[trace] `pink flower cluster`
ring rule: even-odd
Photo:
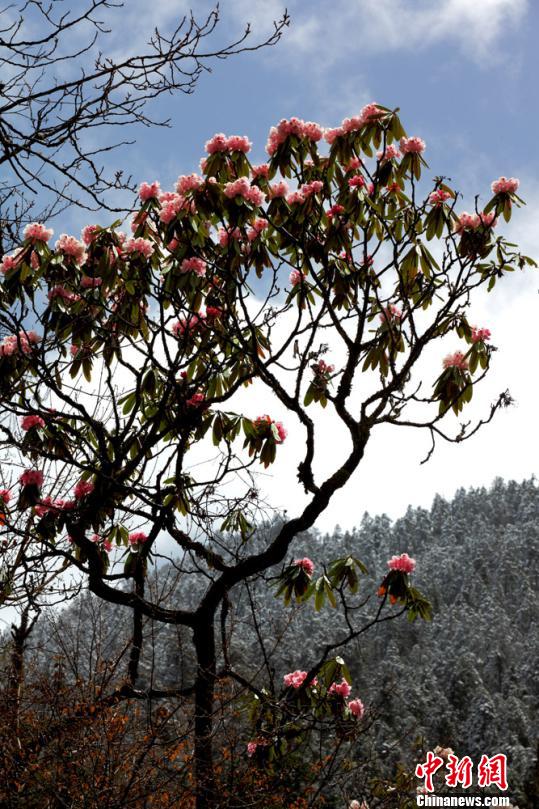
[[[10,502],[11,498],[11,494],[9,490],[5,489],[0,489],[0,500],[3,504],[7,504]]]
[[[363,717],[365,708],[363,702],[359,698],[355,698],[347,703],[347,706],[350,712],[355,718],[360,719]]]
[[[286,198],[286,200],[289,205],[296,204],[302,204],[312,195],[320,192],[323,188],[323,182],[315,180],[311,182],[303,185],[298,189],[289,194]]]
[[[484,342],[490,340],[491,336],[491,332],[489,329],[485,328],[472,327],[471,339],[473,343],[480,342]]]
[[[196,257],[192,257],[190,258],[186,258],[182,261],[180,269],[182,273],[193,272],[199,276],[204,276],[206,269],[206,263],[203,259]]]
[[[36,515],[40,518],[51,512],[57,512],[61,511],[72,510],[76,508],[77,504],[75,500],[55,499],[54,501],[49,495],[34,507]]]
[[[38,427],[45,427],[45,421],[41,416],[37,415],[29,415],[22,417],[20,421],[21,427],[24,431],[28,431],[33,428]]]
[[[88,246],[95,240],[100,230],[98,225],[93,224],[86,226],[82,229],[81,235],[83,243]]]
[[[257,186],[251,186],[249,182],[244,176],[234,181],[230,182],[225,185],[223,190],[225,195],[230,199],[240,196],[255,205],[261,205],[265,198],[264,194]]]
[[[204,179],[195,173],[188,175],[181,175],[176,182],[176,192],[181,195],[184,195],[189,192],[199,189],[204,183]]]
[[[80,286],[82,289],[97,288],[102,285],[102,277],[94,277],[92,278],[87,276],[83,276],[80,282]]]
[[[511,194],[516,193],[519,187],[520,183],[519,179],[513,177],[509,178],[502,176],[497,180],[492,183],[491,187],[493,194],[497,194],[506,193]]]
[[[382,117],[385,113],[380,109],[376,103],[370,103],[363,107],[359,114],[351,118],[347,118],[343,120],[341,126],[333,129],[326,130],[325,135],[325,139],[330,145],[333,144],[336,138],[352,132],[359,131],[365,126]]]
[[[249,241],[253,241],[270,225],[267,219],[260,217],[258,217],[251,223],[252,225],[247,232],[247,237]]]
[[[361,188],[366,186],[365,179],[361,175],[357,174],[352,176],[348,181],[349,189],[356,188]]]
[[[213,154],[219,152],[225,152],[240,151],[246,154],[250,151],[252,145],[246,136],[240,136],[236,135],[228,137],[222,133],[219,133],[214,135],[211,139],[206,142],[205,149],[208,154]]]
[[[428,201],[431,205],[435,205],[437,206],[443,204],[446,200],[451,198],[451,194],[443,189],[437,189],[429,195]]]
[[[42,486],[44,478],[43,472],[38,470],[30,469],[24,471],[19,478],[20,486],[35,486],[39,488]]]
[[[287,138],[293,135],[299,138],[305,138],[314,142],[319,141],[323,136],[323,130],[317,123],[311,122],[306,122],[293,116],[290,120],[282,119],[277,126],[271,128],[266,146],[267,153],[271,156],[275,153],[280,145],[285,142]]]
[[[456,368],[459,370],[464,371],[468,370],[469,366],[468,361],[462,351],[457,351],[452,354],[446,356],[443,361],[443,366],[445,369],[452,368]]]
[[[308,576],[311,577],[314,571],[315,566],[311,559],[305,557],[294,560],[294,564],[298,567],[303,569]]]
[[[332,374],[335,369],[334,365],[327,364],[323,359],[320,359],[314,367],[315,373],[318,375],[325,375]]]
[[[5,255],[2,259],[0,266],[0,271],[4,274],[17,267],[19,263],[22,251],[23,250],[18,250],[12,255]]]
[[[146,533],[141,531],[136,532],[130,532],[128,539],[130,546],[137,546],[147,541],[148,537]]]
[[[7,335],[0,344],[0,356],[10,356],[17,355],[20,351],[24,354],[28,354],[32,351],[32,346],[40,342],[41,338],[35,331],[31,330],[27,332],[21,330],[18,335]]]
[[[289,190],[288,185],[286,181],[281,181],[270,185],[269,190],[269,195],[271,199],[278,198],[282,198],[287,197]]]
[[[182,210],[193,209],[192,205],[186,201],[182,195],[172,192],[163,192],[159,197],[161,208],[159,215],[160,220],[166,224],[170,223],[178,214]]]
[[[348,698],[351,692],[351,687],[349,683],[343,678],[340,683],[332,683],[328,690],[328,694],[333,695],[340,697],[344,699]]]
[[[186,406],[194,408],[199,408],[203,406],[205,401],[205,397],[204,394],[199,392],[200,393],[194,393],[190,398],[186,400]]]
[[[385,149],[377,152],[376,156],[379,161],[386,162],[392,159],[397,159],[403,156],[396,145],[390,144],[386,145]]]
[[[289,281],[292,286],[296,286],[304,281],[305,277],[304,273],[296,269],[291,271],[289,278]]]
[[[257,165],[251,167],[251,172],[253,179],[260,177],[267,179],[269,178],[269,170],[270,172],[269,164],[265,163]]]
[[[39,241],[47,243],[52,237],[54,232],[53,229],[47,229],[43,224],[34,222],[27,225],[24,229],[23,233],[24,239],[27,239],[33,242]]]
[[[90,538],[92,542],[100,545],[109,554],[112,550],[112,541],[103,538],[97,534],[93,534]]]
[[[426,148],[425,141],[420,138],[420,137],[414,136],[408,138],[404,137],[400,139],[400,147],[403,154],[420,154],[424,152]]]
[[[202,313],[194,313],[186,317],[182,317],[172,324],[172,331],[176,336],[181,335],[183,336],[186,332],[193,332],[205,326],[205,315]]]
[[[150,183],[145,182],[141,183],[138,193],[140,200],[144,203],[151,199],[158,198],[160,191],[160,183],[157,181]]]
[[[284,426],[281,422],[276,422],[267,414],[258,417],[255,421],[255,427],[258,429],[265,428],[269,426],[276,442],[277,443],[283,443],[287,436],[287,432]]]
[[[131,238],[127,240],[123,246],[124,252],[128,255],[137,253],[148,259],[151,257],[154,252],[154,245],[147,239],[141,237],[137,238]]]
[[[57,285],[48,291],[48,299],[52,301],[54,299],[58,297],[62,299],[65,303],[69,304],[77,302],[81,299],[80,295],[69,290],[65,286],[61,285]]]
[[[65,256],[73,257],[77,265],[81,265],[86,258],[86,255],[84,243],[66,234],[61,234],[55,245],[56,251],[61,253]]]
[[[295,689],[299,689],[303,684],[307,676],[307,672],[298,670],[284,675],[283,679],[285,687],[291,687]],[[312,687],[316,687],[318,683],[316,678],[314,678],[309,685]]]
[[[390,304],[383,308],[383,309],[379,316],[381,321],[384,323],[388,323],[402,320],[402,312],[395,304]]]
[[[496,226],[497,221],[495,217],[495,213],[491,211],[492,212],[477,214],[478,213],[471,214],[467,212],[464,212],[459,215],[453,227],[455,232],[460,234],[466,231],[475,230],[482,226],[486,228]]]
[[[415,569],[416,565],[416,561],[410,557],[407,553],[403,553],[398,556],[394,555],[387,563],[387,565],[390,570],[394,570],[406,573],[412,573]]]
[[[94,491],[94,484],[88,481],[80,480],[75,486],[73,490],[74,495],[77,500],[79,500],[85,497],[90,494]]]

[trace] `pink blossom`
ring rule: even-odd
[[[424,141],[420,137],[414,136],[409,138],[403,137],[400,140],[400,147],[403,154],[420,154],[425,151],[426,145]]]
[[[220,308],[212,306],[207,306],[205,314],[207,320],[214,320],[218,318],[222,317],[222,311]]]
[[[267,163],[263,163],[263,164],[252,166],[251,170],[253,179],[260,177],[267,179],[269,178],[269,166]]]
[[[500,178],[492,183],[491,187],[493,194],[497,194],[506,193],[511,194],[516,193],[519,187],[520,183],[519,179],[513,177],[509,178],[502,176]]]
[[[265,198],[264,194],[258,187],[250,185],[248,180],[244,177],[242,177],[226,184],[223,189],[225,196],[231,199],[240,196],[249,201],[255,205],[261,205]]]
[[[384,308],[380,314],[380,320],[384,323],[394,321],[400,321],[402,318],[402,312],[395,304],[390,304]]]
[[[190,191],[197,191],[204,183],[204,179],[195,173],[194,173],[190,175],[181,175],[176,182],[176,192],[180,195],[184,195]]]
[[[296,269],[295,269],[290,272],[289,281],[292,286],[296,286],[302,283],[305,278],[305,274]]]
[[[314,571],[315,566],[311,559],[305,557],[298,559],[294,560],[294,565],[303,569],[310,578]]]
[[[269,226],[269,221],[263,218],[259,217],[252,222],[251,228],[247,231],[247,237],[249,241],[253,241],[256,238]]]
[[[323,190],[324,185],[322,181],[314,180],[309,183],[307,183],[301,186],[300,190],[304,197],[306,198],[314,194],[318,193]]]
[[[276,435],[274,436],[277,443],[283,443],[288,435],[287,430],[281,422],[276,422],[272,425],[272,429]]]
[[[340,204],[336,204],[326,211],[326,215],[328,219],[332,220],[334,216],[339,215],[345,212],[345,208]]]
[[[202,277],[205,273],[206,267],[206,263],[203,259],[196,257],[192,257],[190,258],[186,258],[182,261],[180,269],[182,273],[186,273],[192,271],[197,275]]]
[[[81,299],[80,295],[69,290],[65,286],[61,285],[57,285],[50,289],[48,293],[48,299],[52,301],[53,300],[58,297],[62,299],[65,303],[70,304],[77,302]]]
[[[321,375],[328,375],[333,373],[335,369],[334,365],[327,364],[323,359],[320,359],[315,367],[315,373]]]
[[[344,134],[344,131],[342,127],[337,127],[335,128],[327,129],[324,134],[324,138],[329,145],[332,145],[336,139]]]
[[[347,706],[353,716],[359,719],[361,719],[364,714],[364,705],[360,699],[356,698],[357,699],[352,700],[347,703]]]
[[[41,416],[37,415],[28,415],[23,417],[22,417],[20,421],[21,427],[25,432],[35,427],[45,427],[45,421]]]
[[[372,120],[378,119],[386,114],[375,102],[371,102],[363,107],[360,112],[360,116],[364,123],[372,122]]]
[[[172,194],[165,196],[164,194],[160,196],[161,208],[159,216],[160,220],[166,224],[171,222],[185,206],[185,200],[181,195],[170,193]]]
[[[0,265],[0,271],[5,274],[11,270],[17,267],[20,261],[20,257],[22,252],[21,249],[12,255],[6,255],[4,256]]]
[[[160,183],[157,181],[155,181],[150,184],[146,182],[141,183],[138,193],[140,200],[144,203],[151,199],[158,198],[160,190]]]
[[[365,187],[366,184],[364,178],[360,175],[353,175],[348,181],[349,188]]]
[[[136,532],[129,533],[128,541],[131,546],[142,544],[148,540],[147,534],[141,531]]]
[[[55,245],[56,251],[64,254],[64,256],[71,256],[79,266],[84,262],[86,256],[85,247],[83,243],[72,236],[65,234],[61,234]]]
[[[269,190],[270,198],[282,198],[287,196],[289,191],[288,185],[286,181],[281,181],[270,185]]]
[[[490,340],[491,336],[491,332],[489,329],[485,328],[472,327],[472,331],[471,338],[473,343],[480,342],[484,342]]]
[[[332,683],[328,691],[328,694],[334,694],[344,699],[348,698],[351,692],[351,687],[347,681],[343,678],[340,683]]]
[[[77,500],[81,499],[92,493],[94,490],[94,484],[88,481],[80,480],[75,486],[73,490],[74,495]]]
[[[299,689],[305,680],[307,676],[307,672],[305,671],[296,670],[296,671],[284,675],[283,679],[285,687],[292,687],[295,689]]]
[[[400,556],[394,555],[391,559],[387,561],[387,565],[390,570],[394,570],[406,573],[412,573],[415,569],[416,565],[416,561],[410,557],[409,557],[407,553],[402,553]]]
[[[358,157],[352,157],[348,163],[345,168],[346,172],[354,171],[362,167],[363,161]]]
[[[80,284],[81,288],[85,289],[92,288],[99,288],[102,284],[102,277],[94,277],[92,278],[84,275],[81,279]]]
[[[32,241],[33,242],[40,241],[47,243],[52,237],[54,232],[53,229],[47,229],[43,224],[34,222],[27,225],[24,229],[23,234],[24,238]]]
[[[11,494],[9,490],[7,489],[0,489],[0,500],[4,503],[2,504],[7,504],[10,502],[11,498]]]
[[[323,129],[317,124],[313,122],[306,122],[300,119],[294,117],[290,119],[282,119],[276,127],[272,127],[269,134],[266,149],[267,153],[271,156],[275,153],[280,145],[285,142],[287,138],[293,135],[299,138],[306,138],[314,142],[319,141],[323,136]]]
[[[176,336],[181,335],[183,336],[186,332],[192,332],[204,326],[205,316],[201,313],[194,313],[186,317],[182,317],[172,324],[172,331]]]
[[[19,478],[19,481],[22,486],[35,486],[39,488],[42,486],[44,478],[43,472],[36,470],[32,469],[28,469],[23,472]]]
[[[138,253],[146,258],[150,258],[154,252],[154,245],[147,239],[139,237],[140,238],[131,238],[126,241],[123,247],[125,253],[129,255],[130,254]]]
[[[248,757],[252,757],[255,753],[258,746],[258,743],[255,741],[249,741],[247,745],[247,753]]]
[[[384,162],[388,161],[392,159],[397,159],[401,157],[401,153],[397,147],[393,144],[388,144],[390,145],[386,145],[385,149],[377,152],[377,156],[378,160]]]
[[[214,135],[211,139],[207,141],[205,145],[205,149],[208,154],[213,154],[217,152],[223,152],[227,151],[227,137],[223,133],[219,133]]]
[[[437,189],[429,195],[428,201],[431,205],[435,205],[437,206],[443,203],[448,199],[449,199],[453,196],[450,193],[442,189]]]
[[[230,151],[238,151],[242,152],[246,154],[250,151],[252,145],[246,136],[240,136],[236,135],[234,136],[230,136],[227,140],[227,149]]]
[[[54,508],[52,499],[50,496],[45,498],[39,503],[34,506],[34,510],[37,516],[41,518],[51,511]]]
[[[217,236],[219,243],[221,247],[225,247],[228,245],[231,238],[234,239],[239,240],[242,238],[242,234],[239,228],[235,228],[228,231],[221,227],[218,231]]]
[[[299,204],[303,204],[305,201],[305,197],[301,190],[295,190],[289,194],[286,198],[286,202],[290,205]]]
[[[443,367],[446,369],[454,367],[462,371],[468,370],[468,361],[465,356],[461,351],[457,351],[452,354],[446,356],[443,361]]]
[[[194,408],[199,408],[203,405],[205,401],[205,397],[203,393],[195,393],[190,398],[186,400],[186,406]]]
[[[95,225],[91,225],[85,226],[82,230],[81,234],[83,243],[88,246],[95,240],[99,233],[101,229],[99,226],[94,224]]]

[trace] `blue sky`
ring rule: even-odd
[[[276,47],[214,64],[214,74],[203,76],[194,95],[169,97],[156,103],[152,113],[171,118],[172,128],[137,131],[137,143],[119,152],[114,167],[127,168],[136,181],[159,179],[163,188],[171,188],[178,175],[196,170],[206,140],[216,132],[248,135],[253,142],[252,160],[262,161],[268,129],[281,118],[295,115],[332,127],[370,101],[401,108],[401,116],[408,133],[425,138],[431,176],[446,174],[464,195],[463,208],[472,208],[475,192],[488,199],[491,181],[501,175],[520,177],[522,194],[530,203],[504,231],[531,254],[539,258],[539,205],[537,155],[538,106],[537,99],[539,4],[526,0],[333,0],[329,2],[294,0],[288,4],[292,24]],[[525,365],[536,342],[539,276],[514,277],[475,311],[479,325],[491,327],[499,351],[491,377],[483,389],[483,408],[508,386],[519,404],[467,445],[441,447],[429,465],[419,466],[429,441],[410,432],[382,433],[370,445],[364,463],[347,491],[338,496],[320,524],[325,529],[338,522],[347,527],[358,522],[364,510],[399,516],[409,503],[428,507],[436,491],[450,497],[459,486],[488,485],[495,475],[524,478],[536,471],[536,404],[539,394],[536,370]],[[111,13],[111,23],[120,25],[109,41],[111,53],[140,50],[151,25],[169,26],[182,10],[182,0],[153,0],[151,21],[143,0],[126,0],[126,8]],[[264,37],[285,6],[278,0],[221,0],[222,20],[217,39],[236,35],[247,20],[253,23],[253,39]],[[293,512],[301,503],[291,464],[277,465],[265,483],[272,503]],[[56,232],[88,222],[74,211],[62,223],[55,222]],[[210,6],[195,2],[194,14],[202,13]],[[325,452],[332,453],[332,438],[329,434]],[[107,214],[93,218],[105,225]],[[289,453],[297,449],[290,438]]]

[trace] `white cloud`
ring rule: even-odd
[[[519,25],[528,10],[528,0],[333,0],[329,9],[326,3],[306,3],[296,0],[288,4],[291,15],[291,27],[277,51],[280,59],[284,50],[302,59],[307,54],[317,57],[314,62],[309,63],[309,70],[315,70],[354,55],[360,58],[362,54],[401,50],[415,50],[433,45],[455,43],[461,47],[465,56],[473,61],[492,64],[503,52],[503,35],[509,27]],[[236,0],[225,8],[225,14],[233,12],[235,19],[250,20],[256,30],[262,30],[281,14],[284,5],[277,0]]]

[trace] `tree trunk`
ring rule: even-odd
[[[218,809],[218,794],[215,779],[213,755],[213,717],[215,678],[216,669],[214,623],[213,615],[203,614],[198,621],[194,633],[194,640],[197,656],[197,677],[195,685],[195,742],[194,746],[195,768],[196,809]]]

